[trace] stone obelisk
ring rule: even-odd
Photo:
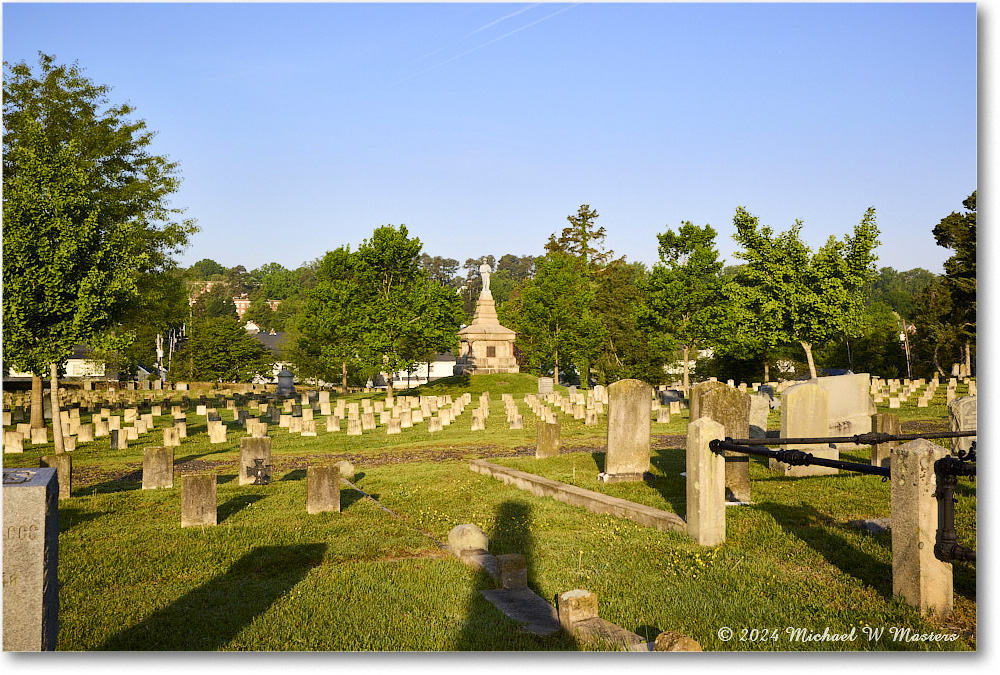
[[[460,352],[454,367],[454,374],[517,373],[519,369],[514,353],[515,331],[501,325],[498,319],[495,304],[490,289],[490,279],[491,269],[484,258],[480,271],[483,281],[483,289],[478,300],[472,324],[461,329],[458,334],[461,342]]]

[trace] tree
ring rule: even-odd
[[[976,338],[976,242],[977,238],[976,215],[976,190],[963,203],[966,209],[964,213],[953,212],[941,220],[932,232],[938,245],[953,250],[954,254],[944,264],[945,273],[944,288],[950,296],[951,306],[947,319],[957,331],[957,336],[964,344],[964,359],[967,373],[972,373],[972,352]]]
[[[514,327],[517,333],[516,345],[532,369],[543,373],[551,371],[558,382],[561,366],[564,373],[569,365],[595,360],[603,340],[603,328],[592,310],[594,291],[582,260],[561,251],[556,251],[536,260],[536,276],[515,292],[501,314],[501,320],[507,325]]]
[[[430,279],[420,260],[421,241],[409,237],[406,227],[388,225],[376,229],[354,254],[344,247],[329,253],[317,264],[315,287],[307,294],[298,325],[304,339],[300,351],[315,354],[328,368],[339,364],[345,383],[350,363],[364,364],[371,376],[386,372],[390,397],[393,389],[392,372],[411,369],[417,361],[426,359],[436,351],[455,349],[458,341],[457,334],[462,318],[461,301],[454,291]]]
[[[627,263],[616,261],[609,265],[603,273],[597,275],[593,311],[600,319],[604,329],[601,350],[594,364],[598,381],[605,385],[623,378],[635,378],[659,383],[664,377],[663,363],[666,359],[663,353],[657,351],[649,334],[639,326],[638,316],[643,297],[642,290],[648,281],[650,273],[642,262]]]
[[[235,317],[230,315],[198,318],[191,336],[187,340],[179,355],[179,367],[171,373],[174,379],[189,379],[206,381],[249,382],[257,375],[270,376],[273,370],[273,360],[267,349],[246,332]]]
[[[215,275],[225,275],[227,271],[225,267],[213,260],[206,258],[195,263],[188,268],[187,273],[188,277],[192,280],[199,281],[208,281]]]
[[[271,308],[270,304],[262,298],[258,298],[250,303],[242,318],[245,322],[250,321],[254,322],[263,331],[269,331],[272,327],[274,313]]]
[[[96,85],[75,66],[55,65],[54,58],[40,53],[37,77],[26,63],[4,64],[3,206],[4,210],[4,360],[41,377],[47,369],[51,380],[54,420],[58,420],[58,371],[74,345],[84,343],[107,348],[124,348],[133,338],[119,325],[138,297],[137,278],[167,268],[195,228],[193,222],[176,220],[182,210],[170,207],[167,199],[177,188],[176,164],[147,151],[153,135],[141,120],[129,120],[134,108],[127,105],[108,106],[106,85]],[[56,452],[63,452],[61,424],[55,423],[54,430]]]
[[[685,221],[675,233],[670,229],[659,235],[659,262],[654,266],[644,290],[645,302],[638,310],[639,323],[653,337],[652,342],[659,350],[666,351],[671,343],[681,345],[683,364],[683,387],[689,387],[689,359],[694,350],[718,332],[718,307],[723,297],[720,273],[723,267],[714,244],[716,232],[710,225],[700,227]]]
[[[733,238],[743,247],[735,256],[746,261],[728,288],[736,310],[732,312],[746,342],[765,352],[774,345],[797,342],[805,352],[811,378],[818,376],[811,347],[842,336],[856,337],[862,325],[864,290],[874,277],[874,264],[877,259],[873,252],[879,241],[874,208],[869,208],[852,235],[839,242],[832,236],[814,255],[800,238],[801,222],[797,221],[788,231],[776,236],[742,207],[738,207],[734,221],[737,231]],[[738,327],[730,323],[730,333]]]
[[[566,216],[571,226],[564,228],[558,240],[553,233],[545,247],[546,252],[563,252],[582,259],[586,266],[596,268],[602,268],[612,259],[613,251],[602,251],[603,244],[606,234],[604,227],[596,227],[594,221],[599,217],[598,213],[587,204],[582,204],[575,215]]]

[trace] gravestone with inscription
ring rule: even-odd
[[[58,546],[59,524],[57,470],[52,468],[33,469],[3,469],[3,651],[55,651],[59,627]]]
[[[609,404],[607,441],[604,472],[599,474],[598,479],[603,482],[617,482],[642,481],[644,473],[649,470],[651,433],[650,403],[652,392],[651,385],[636,379],[625,379],[614,383],[608,387]]]

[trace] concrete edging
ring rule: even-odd
[[[684,519],[676,514],[559,482],[522,471],[490,463],[484,460],[473,460],[470,464],[471,471],[492,477],[541,497],[550,497],[558,501],[583,508],[594,513],[603,513],[629,519],[642,525],[666,531],[687,532],[687,525]]]

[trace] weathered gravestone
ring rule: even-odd
[[[59,525],[57,470],[52,468],[33,469],[3,469],[3,651],[55,651],[59,627],[58,543]]]
[[[749,436],[749,438],[766,438],[768,417],[770,410],[769,399],[760,395],[750,395]]]
[[[541,420],[539,420],[537,428],[536,459],[557,456],[560,451],[561,443],[560,426],[558,421],[551,423]]]
[[[238,471],[239,475],[239,485],[253,484],[258,482],[258,477],[255,472],[257,467],[255,460],[263,460],[262,466],[269,468],[271,464],[271,437],[242,437],[240,441],[240,454]]]
[[[175,427],[168,427],[163,429],[163,447],[176,447],[180,446],[180,439],[179,430]]]
[[[550,377],[539,377],[538,380],[538,394],[542,395],[554,392],[553,391],[554,379]]]
[[[828,395],[828,431],[827,436],[850,436],[871,432],[871,415],[876,414],[875,405],[870,396],[871,380],[869,373],[822,377],[811,379],[807,383],[819,385]],[[843,448],[857,448],[856,444],[837,444]]]
[[[629,482],[642,481],[644,473],[649,470],[651,428],[650,405],[652,387],[647,383],[634,379],[625,379],[614,383],[608,387],[609,404],[607,442],[604,473],[599,474],[598,479],[603,482]]]
[[[689,401],[688,405],[689,411],[689,421],[692,421],[702,416],[700,412],[701,397],[707,392],[720,387],[726,387],[723,383],[710,380],[711,381],[702,382],[691,387],[689,394]]]
[[[211,473],[182,474],[181,515],[181,527],[187,527],[205,525],[217,525],[217,486],[216,475]]]
[[[938,503],[934,496],[937,484],[933,463],[948,455],[948,450],[926,439],[917,439],[892,449],[890,467],[891,493],[890,497],[891,517],[892,583],[894,596],[901,596],[923,614],[933,614],[942,619],[949,616],[953,609],[953,582],[952,565],[937,559],[934,552],[936,534],[938,526]]]
[[[153,446],[144,448],[142,476],[142,489],[173,488],[173,451],[171,447],[164,447]]]
[[[306,509],[308,514],[315,514],[325,512],[340,512],[340,471],[337,465],[327,465],[307,466],[307,500]]]
[[[953,399],[948,405],[950,431],[970,431],[977,430],[977,397],[972,396]],[[977,440],[976,436],[951,438],[951,453],[966,452],[971,448],[971,444]]]
[[[725,427],[710,417],[703,417],[689,423],[687,427],[686,458],[686,477],[687,531],[689,536],[702,546],[714,546],[725,541],[725,458],[711,451],[709,445],[710,441],[725,438]]]
[[[749,438],[750,395],[733,388],[723,385],[703,391],[698,398],[697,414],[692,412],[692,420],[708,417],[722,424],[725,430],[725,436],[735,439]],[[751,496],[749,472],[749,455],[726,450],[724,457],[726,466],[725,470],[727,499],[736,502],[748,502]]]
[[[13,430],[5,430],[3,437],[3,453],[23,453],[23,437],[21,433]]]
[[[827,419],[827,412],[829,404],[829,394],[823,388],[811,383],[792,386],[783,393],[783,403],[781,409],[781,438],[820,438],[828,436],[829,426]],[[829,475],[838,473],[838,469],[816,465],[794,466],[769,458],[769,469],[781,472],[787,476],[802,476]],[[828,459],[839,459],[839,451],[826,443],[781,446],[786,449],[795,449]]]
[[[872,416],[872,430],[873,432],[897,435],[901,434],[901,428],[899,416],[889,413],[879,413]],[[871,465],[890,468],[890,456],[891,450],[899,445],[899,441],[887,441],[889,442],[879,443],[872,446],[871,455]]]

